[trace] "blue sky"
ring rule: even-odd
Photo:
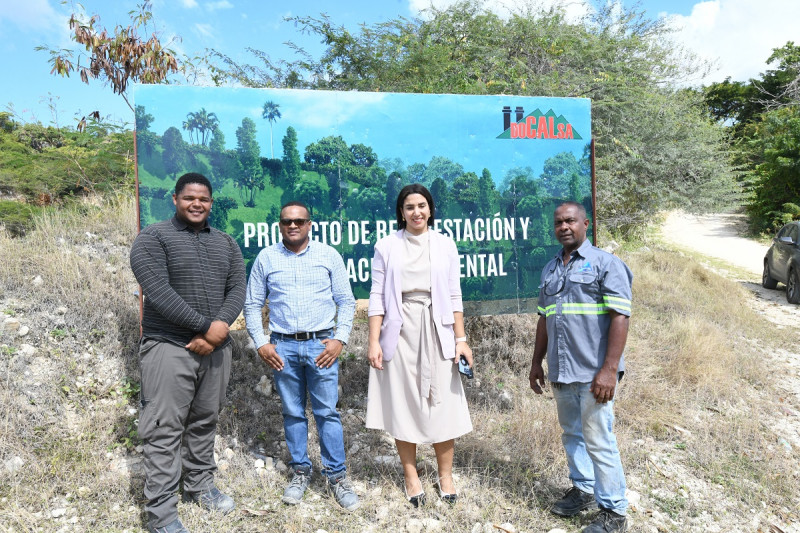
[[[247,0],[154,0],[155,29],[163,41],[172,41],[172,47],[191,56],[203,53],[206,48],[213,48],[240,60],[253,60],[244,50],[248,46],[269,52],[273,57],[293,58],[292,53],[283,43],[293,41],[316,53],[322,45],[300,33],[293,23],[284,21],[283,17],[328,14],[333,22],[355,31],[361,23],[371,24],[395,18],[420,16],[420,9],[430,4],[430,0],[354,0],[335,2],[319,0],[298,0],[282,3]],[[0,80],[0,110],[11,105],[18,116],[27,121],[33,120],[71,126],[83,115],[97,109],[114,120],[132,122],[132,115],[122,99],[97,81],[86,86],[74,75],[66,80],[50,75],[47,53],[33,50],[37,46],[70,47],[67,21],[74,5],[70,2],[63,4],[57,0],[0,0],[0,64],[3,74]],[[796,23],[800,18],[800,3],[795,0],[714,0],[702,2],[691,0],[645,0],[639,4],[652,16],[666,15],[676,29],[675,39],[683,46],[716,63],[717,68],[706,79],[685,81],[690,84],[723,80],[727,75],[741,81],[767,69],[765,61],[773,48],[782,46],[788,40],[800,41]],[[135,9],[137,1],[128,0],[83,0],[82,4],[88,14],[100,14],[101,24],[109,28],[129,22],[128,11]],[[501,13],[504,9],[492,7],[518,3],[525,0],[487,0],[485,4]],[[566,3],[574,14],[590,8],[574,0]],[[434,5],[443,6],[454,0],[434,0]],[[634,0],[622,0],[625,5],[634,5]]]

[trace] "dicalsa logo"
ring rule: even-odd
[[[515,110],[515,122],[511,118],[512,110],[510,106],[504,106],[502,111],[504,132],[496,137],[502,139],[582,139],[581,135],[577,132],[563,115],[557,115],[551,108],[547,113],[543,113],[537,108],[525,117],[523,107],[517,106]]]

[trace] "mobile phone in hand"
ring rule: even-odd
[[[459,372],[465,376],[469,379],[473,379],[474,375],[472,368],[468,364],[466,359],[462,354],[459,359],[458,368]]]

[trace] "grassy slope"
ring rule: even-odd
[[[0,466],[18,457],[25,463],[16,472],[0,467],[0,531],[54,531],[66,525],[66,530],[139,531],[142,526],[142,460],[131,432],[138,397],[129,382],[139,380],[135,349],[138,334],[136,286],[127,264],[127,249],[134,236],[135,220],[132,199],[122,198],[45,215],[25,238],[13,239],[0,233],[0,453]],[[635,308],[627,354],[628,372],[621,385],[617,406],[617,430],[630,488],[642,496],[632,509],[633,531],[703,531],[705,523],[717,523],[723,531],[739,528],[739,516],[761,523],[792,519],[800,495],[793,471],[798,452],[775,445],[780,438],[760,421],[775,409],[777,393],[763,371],[762,354],[777,342],[775,329],[746,306],[751,294],[672,250],[642,248],[620,254],[635,272]],[[409,520],[438,519],[444,531],[475,531],[475,523],[513,524],[517,531],[579,530],[588,516],[562,521],[548,514],[546,507],[567,485],[565,463],[551,395],[536,396],[526,387],[535,316],[469,317],[467,330],[478,360],[477,379],[467,385],[475,431],[456,442],[456,473],[463,500],[453,509],[437,506],[411,512],[403,500],[397,465],[378,464],[373,458],[393,455],[393,444],[385,435],[363,429],[367,375],[365,319],[359,319],[342,363],[342,409],[351,475],[365,503],[354,515],[340,512],[326,496],[317,476],[303,505],[289,509],[278,502],[286,477],[275,470],[255,471],[252,450],[286,461],[278,398],[258,396],[253,388],[266,369],[247,346],[246,334],[237,331],[232,382],[219,430],[220,487],[232,494],[242,508],[266,510],[266,516],[233,515],[215,519],[195,507],[181,504],[180,514],[191,531],[402,531]],[[426,491],[434,494],[435,460],[431,447],[423,445],[418,453]],[[23,338],[3,323],[3,313],[31,329]],[[312,428],[312,460],[319,466],[318,446]],[[53,517],[55,509],[65,509],[64,516]],[[23,343],[36,348],[28,354]],[[512,402],[500,398],[505,390]]]

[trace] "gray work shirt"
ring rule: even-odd
[[[563,249],[543,268],[539,289],[538,314],[546,318],[548,338],[547,354],[548,380],[555,383],[586,383],[591,382],[605,361],[611,317],[609,309],[630,317],[631,312],[631,290],[633,274],[621,259],[594,246],[586,239],[581,246],[573,252],[567,265],[563,264]],[[618,371],[624,371],[624,355],[620,360]]]

